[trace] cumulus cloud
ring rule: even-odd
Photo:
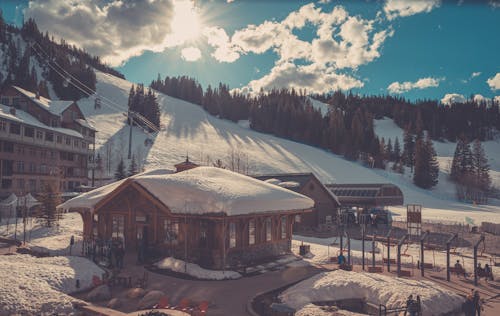
[[[498,73],[493,77],[492,77],[487,80],[487,84],[489,85],[490,89],[494,91],[496,90],[500,90],[500,73]]]
[[[481,72],[473,72],[470,77],[471,79],[477,77],[481,75]]]
[[[428,13],[441,4],[441,0],[387,0],[383,8],[388,20],[392,20],[398,17],[404,17],[409,16],[420,13],[426,12]]]
[[[355,88],[363,87],[363,82],[351,76],[343,74],[336,73],[334,67],[325,67],[318,64],[304,65],[299,66],[289,62],[284,62],[274,67],[270,73],[259,79],[251,81],[248,85],[239,91],[243,93],[255,93],[260,91],[260,89],[269,90],[273,88],[285,88],[306,89],[308,93],[325,93],[335,89],[341,89],[345,90]]]
[[[84,48],[91,53],[99,56],[106,62],[113,66],[119,65],[130,58],[141,54],[147,50],[157,52],[162,51],[166,48],[184,44],[183,39],[177,36],[172,37],[172,23],[177,5],[182,4],[184,9],[193,3],[186,1],[160,0],[144,0],[132,1],[112,0],[108,1],[96,0],[74,0],[70,1],[48,0],[39,0],[37,1],[30,1],[28,6],[24,11],[25,17],[30,17],[35,19],[40,29],[48,32],[71,43]],[[175,38],[175,42],[171,39]]]
[[[462,103],[467,101],[467,99],[461,94],[453,93],[449,93],[451,94],[445,94],[445,96],[441,99],[441,103],[445,105],[450,105],[454,103]]]
[[[181,55],[184,60],[192,62],[199,60],[201,57],[201,50],[195,47],[186,47],[188,48],[183,48],[181,52]]]
[[[433,87],[438,87],[440,82],[445,79],[439,78],[426,77],[420,79],[415,82],[410,82],[410,81],[399,83],[401,82],[394,82],[389,85],[387,89],[390,93],[394,93],[399,94],[407,92],[411,90],[418,89],[423,89]]]

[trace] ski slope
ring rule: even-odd
[[[345,160],[324,150],[250,130],[245,124],[237,124],[211,116],[197,105],[158,93],[158,99],[162,114],[161,121],[162,131],[153,137],[153,145],[145,147],[145,140],[149,137],[140,129],[134,127],[132,133],[132,152],[136,158],[143,161],[145,169],[160,168],[173,168],[173,165],[184,160],[187,154],[192,161],[201,164],[210,164],[219,158],[228,165],[229,155],[239,155],[244,165],[244,170],[252,174],[284,172],[314,172],[324,183],[378,183],[393,182],[401,188],[405,197],[405,203],[418,203],[424,206],[423,218],[438,220],[452,220],[463,223],[467,216],[476,222],[489,221],[500,223],[500,206],[495,205],[481,206],[468,205],[455,201],[452,193],[454,189],[446,182],[444,172],[440,177],[441,185],[431,191],[419,189],[413,185],[408,177],[382,170],[368,169],[357,163]],[[96,147],[103,158],[106,154],[106,149],[111,148],[113,152],[111,173],[121,157],[127,158],[129,128],[126,124],[124,113],[127,107],[128,94],[132,83],[113,76],[96,71],[97,79],[97,92],[119,104],[118,108],[112,108],[103,104],[101,109],[94,109],[94,98],[84,99],[77,101],[89,121],[98,129]],[[390,129],[385,119],[380,125],[377,121],[377,133],[395,133],[396,129]],[[393,208],[395,212],[404,215],[404,208]],[[499,166],[492,164],[492,169],[496,172],[500,170]]]

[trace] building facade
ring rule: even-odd
[[[44,190],[47,184],[56,185],[61,192],[70,191],[81,185],[89,185],[89,163],[92,159],[95,141],[95,130],[86,120],[78,105],[73,101],[55,101],[47,99],[18,87],[10,86],[0,92],[0,197],[7,196],[11,193],[21,194],[30,193],[35,194]]]
[[[314,210],[301,216],[299,221],[295,222],[294,229],[298,231],[314,228],[325,229],[329,229],[333,224],[337,223],[339,213],[340,203],[335,194],[328,190],[322,182],[312,173],[289,173],[287,174],[275,174],[259,175],[253,176],[257,179],[277,185],[307,196],[315,202]]]

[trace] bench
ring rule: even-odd
[[[457,269],[456,267],[450,267],[450,273],[453,273],[459,275],[465,275],[463,276],[467,277],[467,275],[464,269],[462,268]]]
[[[390,264],[396,264],[396,259],[392,258],[389,259]],[[387,258],[383,258],[383,263],[387,263],[388,259],[387,261]]]
[[[411,271],[409,270],[400,270],[400,276],[405,277],[411,277]]]
[[[431,263],[423,263],[424,270],[425,269],[431,269],[433,268],[433,264]]]
[[[380,266],[368,266],[368,272],[371,273],[382,273],[383,271],[382,267]]]

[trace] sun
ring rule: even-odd
[[[176,1],[174,9],[174,16],[171,23],[172,33],[173,40],[178,43],[192,42],[198,39],[202,33],[203,24],[200,17],[199,10],[194,5],[193,1]]]

